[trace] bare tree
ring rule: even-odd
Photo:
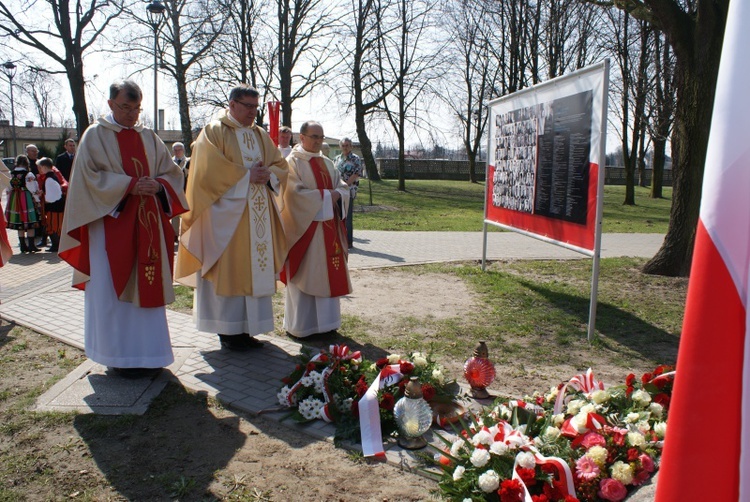
[[[431,25],[430,15],[433,5],[422,1],[398,0],[392,3],[390,9],[379,11],[377,20],[383,43],[379,48],[380,78],[383,94],[388,96],[383,102],[382,111],[397,136],[399,148],[399,172],[398,191],[405,191],[405,144],[407,127],[418,125],[417,108],[420,99],[428,88],[431,80],[429,73],[436,67],[440,48],[433,45],[431,50],[424,48],[429,46],[427,39]],[[393,87],[393,92],[386,92]]]
[[[278,48],[275,35],[263,19],[271,16],[271,5],[269,0],[220,0],[221,9],[229,15],[222,34],[216,42],[215,49],[212,53],[213,63],[203,69],[203,79],[215,82],[220,89],[206,88],[207,93],[202,97],[203,101],[218,106],[225,105],[229,89],[238,83],[248,83],[260,91],[262,102],[278,98],[274,91],[274,83],[276,79],[276,65],[278,57]],[[265,110],[259,110],[257,120],[259,124],[263,123]]]
[[[356,131],[365,165],[369,178],[376,181],[380,179],[372,149],[372,144],[367,131],[368,118],[379,110],[383,101],[394,87],[387,88],[381,85],[377,58],[382,42],[382,32],[378,29],[377,20],[382,17],[382,12],[387,6],[388,0],[351,0],[351,21],[344,24],[350,28],[349,38],[354,46],[348,51],[341,49],[345,54],[343,60],[347,78],[351,83],[350,104],[354,110]]]
[[[22,77],[19,81],[19,87],[32,103],[36,112],[38,119],[38,125],[41,127],[49,127],[53,126],[53,118],[54,107],[59,100],[59,85],[51,77],[47,72],[41,71],[32,66],[28,71],[24,72]]]
[[[655,65],[655,85],[653,98],[651,102],[651,109],[649,125],[649,132],[653,144],[651,198],[662,198],[663,175],[666,157],[666,143],[672,128],[674,117],[675,98],[674,91],[675,82],[674,63],[674,56],[673,52],[661,33],[656,33],[655,42],[654,61]]]
[[[639,162],[639,145],[642,159],[645,154],[645,144],[642,137],[645,133],[645,110],[649,89],[650,78],[648,73],[652,62],[653,43],[652,30],[647,23],[632,19],[628,13],[614,10],[609,12],[611,18],[615,57],[620,70],[621,94],[621,113],[620,134],[626,179],[625,183],[626,191],[623,205],[635,205],[635,178],[636,168]]]
[[[643,269],[646,273],[675,276],[685,276],[689,274],[699,211],[704,168],[717,78],[729,0],[615,0],[613,4],[639,19],[645,20],[664,33],[675,54],[675,78],[676,100],[672,140],[673,174],[673,197],[669,227],[661,248]]]
[[[448,50],[449,56],[448,67],[455,69],[455,78],[446,79],[446,90],[441,97],[457,117],[462,139],[469,163],[469,182],[477,183],[476,168],[477,159],[485,133],[489,115],[488,101],[496,96],[496,82],[499,78],[501,67],[492,54],[492,47],[502,42],[495,37],[488,10],[491,5],[487,0],[451,0],[444,9],[446,23],[445,28],[452,41]]]
[[[166,0],[164,4],[166,8],[165,19],[158,56],[161,68],[171,75],[175,82],[177,94],[182,138],[188,152],[193,139],[188,88],[189,84],[194,83],[202,74],[198,71],[193,71],[193,67],[198,67],[207,56],[218,36],[222,33],[226,20],[225,14],[217,3],[210,0]]]
[[[62,68],[57,71],[47,70],[51,73],[65,74],[70,87],[79,138],[89,124],[89,119],[85,95],[85,83],[83,67],[83,55],[106,29],[110,22],[121,14],[124,8],[124,0],[91,0],[87,2],[66,0],[46,0],[43,4],[47,6],[52,17],[52,25],[36,22],[31,16],[39,13],[36,1],[23,2],[0,0],[0,32],[21,44],[42,54]]]
[[[278,78],[279,90],[282,106],[282,124],[291,127],[293,105],[295,101],[310,94],[316,85],[332,71],[333,65],[329,62],[335,54],[332,49],[333,45],[330,35],[337,21],[332,14],[328,3],[323,0],[275,0],[278,24],[275,28],[278,34]]]

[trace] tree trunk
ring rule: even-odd
[[[67,69],[67,73],[73,104],[73,110],[76,120],[77,136],[79,140],[90,123],[87,108],[85,93],[85,84],[83,72],[83,66],[80,61]]]
[[[662,139],[654,139],[654,145],[652,161],[652,175],[650,197],[653,198],[663,198],[663,175],[666,156],[666,140]]]
[[[690,58],[686,57],[685,51],[676,48],[677,101],[672,139],[673,175],[673,197],[669,227],[662,247],[652,259],[643,266],[644,273],[672,276],[689,276],[696,228],[698,220],[704,169],[719,64],[723,38],[725,19],[718,20],[711,26],[696,30]]]
[[[360,144],[360,148],[368,177],[372,181],[380,181],[380,177],[372,150],[372,144],[367,134],[364,114],[355,113],[355,120],[358,139]]]

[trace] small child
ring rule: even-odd
[[[43,198],[45,209],[45,222],[46,232],[51,240],[51,246],[47,249],[51,252],[58,252],[64,210],[65,206],[65,199],[62,186],[60,181],[53,169],[53,162],[50,158],[44,157],[37,161],[43,192]]]

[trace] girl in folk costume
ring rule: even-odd
[[[7,207],[5,212],[6,228],[18,230],[21,253],[34,253],[40,251],[35,244],[35,230],[40,224],[39,210],[37,201],[39,189],[35,175],[30,172],[28,158],[24,155],[19,155],[16,160],[16,165],[11,173],[10,187],[6,190],[7,194]]]
[[[37,160],[37,165],[40,173],[39,178],[42,184],[43,198],[43,203],[45,208],[44,217],[44,222],[46,230],[46,234],[50,237],[52,243],[49,252],[57,252],[58,250],[65,204],[65,199],[62,185],[59,178],[53,170],[53,163],[51,159],[47,157]]]

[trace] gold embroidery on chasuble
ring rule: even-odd
[[[155,279],[156,271],[156,264],[159,260],[158,241],[154,236],[158,236],[159,222],[159,216],[152,206],[147,208],[147,198],[141,195],[139,199],[137,214],[138,223],[144,230],[148,240],[147,247],[147,265],[143,266],[144,276],[149,285],[152,285]],[[131,157],[138,178],[144,176],[146,172],[143,165],[139,159]]]
[[[253,291],[253,296],[261,296],[272,295],[275,291],[275,280],[272,249],[273,249],[270,213],[270,202],[266,185],[248,183],[247,209],[249,213],[250,251]],[[240,128],[237,132],[237,137],[241,152],[244,166],[249,169],[253,168],[257,163],[263,161],[261,144],[252,129]]]

